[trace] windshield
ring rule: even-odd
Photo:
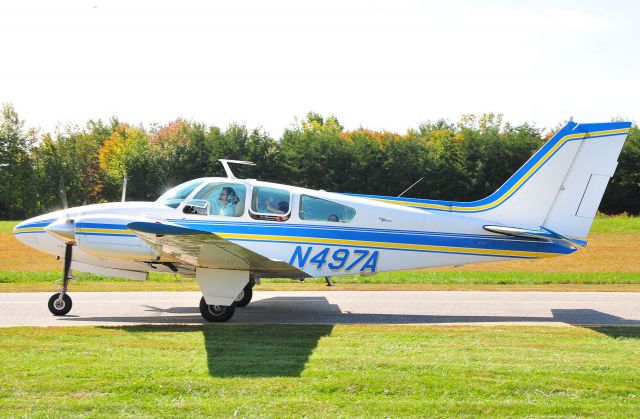
[[[169,190],[160,196],[156,201],[157,202],[168,206],[173,208],[177,208],[194,190],[205,182],[205,179],[196,179],[181,184]]]

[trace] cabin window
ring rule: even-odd
[[[356,213],[355,209],[338,203],[327,200],[306,195],[301,195],[299,216],[304,220],[338,222],[347,223],[352,221]]]
[[[203,184],[206,181],[202,179],[196,179],[181,184],[174,187],[167,191],[158,198],[156,202],[166,205],[172,208],[176,208],[197,188]]]
[[[289,219],[290,215],[290,193],[288,190],[268,187],[255,187],[253,191],[250,214],[252,218],[273,221],[285,221]]]

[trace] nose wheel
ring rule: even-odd
[[[72,250],[73,246],[70,244],[66,244],[65,253],[63,273],[63,283],[59,293],[57,293],[51,296],[48,302],[49,311],[56,316],[62,316],[68,314],[72,307],[72,299],[66,294],[70,278],[71,280],[70,270],[70,266],[72,258]]]
[[[71,310],[72,306],[72,299],[66,294],[60,297],[61,293],[56,293],[51,296],[48,302],[48,307],[50,312],[54,315],[59,316],[63,316],[67,314]]]

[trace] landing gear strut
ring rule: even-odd
[[[65,253],[63,275],[63,283],[59,293],[57,293],[51,296],[48,302],[48,308],[53,315],[60,316],[66,315],[72,309],[72,299],[66,294],[70,278],[71,280],[70,268],[72,257],[72,250],[73,246],[70,244],[66,244]]]

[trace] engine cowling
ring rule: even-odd
[[[106,214],[81,216],[75,220],[75,240],[79,248],[85,252],[98,257],[113,258],[137,261],[159,261],[161,256],[161,249],[150,246],[131,231],[127,229],[127,224],[136,221],[150,221],[148,218]]]

